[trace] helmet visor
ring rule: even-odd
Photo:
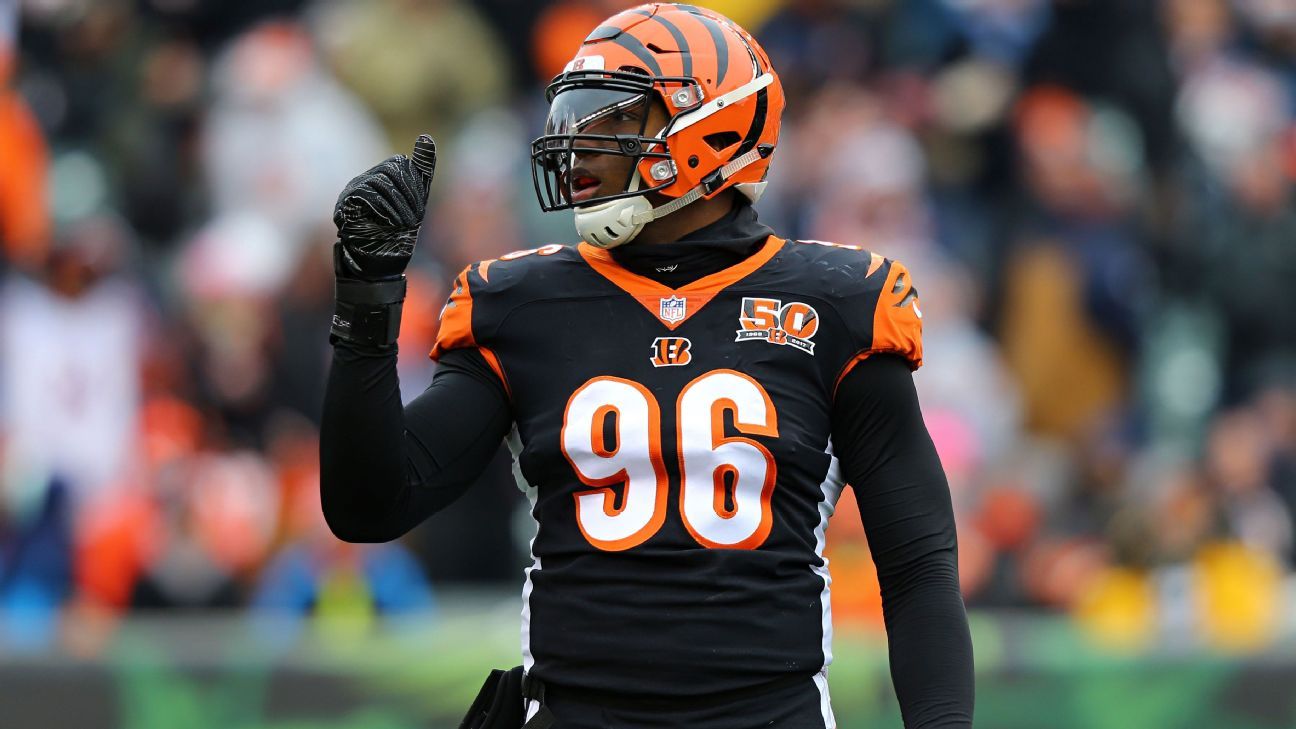
[[[634,122],[642,122],[646,112],[647,94],[598,88],[576,87],[557,94],[553,99],[545,127],[545,135],[563,135],[581,133],[642,133],[642,123],[630,125]]]

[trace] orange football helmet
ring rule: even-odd
[[[750,34],[720,14],[688,4],[651,3],[618,13],[605,21],[584,40],[576,56],[546,89],[550,110],[544,134],[532,143],[533,181],[541,207],[546,211],[574,209],[578,234],[592,245],[608,248],[631,241],[645,225],[699,199],[708,199],[733,186],[754,202],[762,193],[771,157],[777,144],[785,100],[781,84],[765,52]],[[635,159],[622,191],[590,198],[574,190],[574,160],[578,154],[615,154]],[[604,121],[634,111],[640,120],[638,133],[597,133]],[[669,120],[661,130],[647,130],[648,106],[658,98],[666,108]],[[645,194],[652,191],[672,200],[654,209]]]

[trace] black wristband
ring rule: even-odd
[[[330,342],[345,341],[353,344],[383,347],[394,345],[399,335],[401,317],[406,288],[406,279],[402,276],[397,279],[378,281],[366,281],[339,277],[335,283],[335,294],[336,306],[330,330]]]

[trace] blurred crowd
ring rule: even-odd
[[[60,615],[118,616],[132,610],[247,606],[292,615],[383,614],[432,608],[435,588],[464,583],[516,585],[529,535],[525,513],[502,457],[452,510],[396,545],[346,546],[329,536],[318,507],[317,425],[328,360],[333,198],[350,177],[430,131],[443,153],[415,264],[400,345],[404,397],[417,396],[435,367],[426,357],[450,275],[468,262],[575,237],[569,214],[540,214],[530,186],[528,147],[544,120],[543,87],[601,18],[633,4],[614,0],[0,0],[0,642],[39,646],[59,635]],[[1296,531],[1296,7],[1289,0],[720,0],[707,4],[752,30],[770,53],[790,99],[761,217],[784,236],[857,244],[908,263],[923,295],[927,363],[916,376],[928,425],[948,474],[959,519],[961,571],[968,605],[1068,611],[1101,638],[1122,644],[1160,638],[1248,646],[1292,623]],[[862,529],[846,504],[829,531],[838,617],[876,622],[879,606]]]

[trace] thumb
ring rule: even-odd
[[[418,170],[422,173],[430,185],[435,173],[436,163],[436,146],[432,136],[426,134],[420,134],[415,143],[411,159]]]

